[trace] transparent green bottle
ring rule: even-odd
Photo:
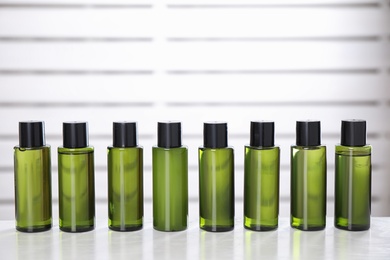
[[[353,231],[361,231],[370,229],[371,199],[371,146],[366,144],[366,121],[362,120],[343,120],[341,128],[341,143],[335,147],[336,156],[335,161],[335,227],[346,230]]]
[[[19,146],[14,146],[14,169],[15,191],[15,204],[16,230],[24,232],[37,232],[49,230],[52,226],[52,204],[51,181],[51,159],[50,146],[45,145],[44,122],[38,121],[28,121],[26,122],[19,122]]]
[[[200,228],[207,231],[218,232],[229,231],[234,229],[234,216],[235,212],[234,205],[234,148],[228,147],[227,128],[227,123],[221,122],[212,122],[210,123],[204,123],[204,146],[199,148],[199,189],[200,211]]]
[[[312,231],[325,229],[326,224],[326,173],[327,169],[326,164],[326,147],[321,145],[320,121],[297,121],[296,138],[296,146],[291,146],[291,227],[306,231]]]
[[[250,145],[245,147],[244,183],[244,227],[251,230],[258,231],[267,231],[277,229],[278,225],[279,205],[279,180],[280,158],[280,148],[274,146],[274,122],[261,121],[259,122],[251,122],[250,141]]]
[[[63,122],[63,147],[58,147],[58,163],[59,197],[59,226],[62,231],[71,232],[81,232],[93,230],[95,226],[95,198],[94,175],[94,148],[88,146],[88,127],[86,122]]]
[[[113,122],[113,146],[108,147],[108,216],[109,220],[108,225],[111,230],[120,231],[132,231],[142,229],[143,223],[143,148],[137,145],[137,124],[134,122]]]
[[[153,218],[154,229],[161,231],[181,231],[187,229],[188,217],[188,149],[181,144],[181,122],[158,122],[158,145],[152,148],[153,154]]]

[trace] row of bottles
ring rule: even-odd
[[[50,146],[45,144],[44,123],[39,121],[19,122],[19,146],[14,147],[16,229],[23,232],[36,232],[52,228],[51,183],[51,169]],[[67,232],[82,232],[94,229],[95,221],[94,149],[88,145],[88,127],[86,122],[64,122],[63,127],[63,146],[58,148],[59,224],[60,229]],[[337,228],[353,231],[369,229],[371,205],[371,146],[366,144],[366,122],[362,120],[343,120],[341,127],[341,144],[336,146],[335,177],[335,224]],[[296,121],[296,143],[291,149],[291,227],[303,230],[321,230],[325,228],[326,219],[326,147],[321,144],[320,121]],[[188,215],[188,150],[181,142],[181,122],[158,122],[158,144],[152,148],[153,168],[153,226],[157,231],[179,231],[187,229]],[[274,143],[274,122],[266,121],[251,122],[250,144],[245,147],[244,191],[244,227],[251,230],[260,231],[275,230],[278,226],[279,205],[280,149]],[[130,231],[142,229],[143,224],[143,148],[137,144],[137,125],[133,122],[113,122],[113,145],[108,147],[108,204],[109,228],[118,231]],[[234,149],[228,146],[227,122],[204,123],[204,144],[199,149],[199,222],[201,229],[214,232],[227,231],[234,229]]]

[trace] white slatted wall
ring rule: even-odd
[[[272,119],[276,122],[276,141],[281,147],[281,216],[289,216],[289,146],[294,143],[295,121],[301,119],[318,119],[322,121],[323,143],[328,146],[328,215],[333,216],[334,145],[339,142],[340,119],[361,118],[368,120],[368,140],[373,146],[373,216],[390,216],[390,174],[390,127],[389,123],[390,101],[390,2],[377,0],[284,0],[91,0],[0,0],[0,219],[13,219],[13,146],[18,143],[18,122],[24,120],[46,120],[47,143],[52,146],[53,166],[53,196],[57,202],[57,159],[56,148],[61,144],[62,121],[85,120],[89,122],[90,142],[96,149],[96,175],[98,218],[106,218],[106,147],[111,144],[112,120],[137,120],[139,125],[139,142],[145,149],[145,200],[151,202],[151,148],[156,142],[156,122],[160,120],[179,120],[183,122],[183,141],[189,148],[190,198],[197,202],[198,192],[197,149],[202,143],[202,122],[210,120],[226,120],[229,126],[229,144],[236,148],[236,201],[242,201],[243,189],[243,146],[249,142],[249,120]],[[241,217],[242,213],[238,208],[235,216]],[[56,205],[53,214],[58,215]]]

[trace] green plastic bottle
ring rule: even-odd
[[[181,137],[181,122],[158,122],[158,145],[153,147],[153,199],[153,223],[154,229],[161,231],[181,231],[187,229],[188,217],[188,147],[182,146]]]
[[[280,148],[274,146],[274,122],[263,121],[251,122],[250,139],[250,145],[245,147],[244,183],[244,227],[251,230],[258,231],[267,231],[277,229],[278,225],[279,205],[279,180],[280,158]]]
[[[291,146],[291,227],[306,231],[312,231],[325,229],[326,224],[326,173],[327,169],[326,164],[326,147],[321,145],[321,140],[320,121],[297,121],[296,130],[296,146]]]
[[[28,121],[26,122],[19,122],[19,146],[14,146],[14,169],[15,191],[15,204],[16,230],[24,232],[37,232],[49,230],[52,226],[52,204],[51,181],[51,159],[50,146],[45,145],[44,122],[38,121]]]
[[[221,122],[206,122],[204,125],[204,146],[199,148],[199,189],[200,211],[200,228],[207,231],[218,232],[229,231],[234,229],[234,216],[235,212],[234,205],[234,148],[228,147],[227,128],[227,123]]]
[[[340,145],[336,145],[335,172],[335,227],[346,230],[353,231],[369,230],[370,226],[371,202],[371,146],[366,144],[366,121],[362,120],[343,120],[341,127],[341,141]]]
[[[113,122],[113,146],[108,147],[108,214],[109,220],[108,225],[111,230],[120,231],[132,231],[142,229],[143,223],[143,148],[137,145],[137,124],[134,122]]]
[[[58,147],[58,158],[59,202],[59,226],[62,231],[71,232],[81,232],[93,230],[95,226],[95,198],[94,175],[94,148],[88,146],[88,127],[86,122],[63,122],[63,147]]]

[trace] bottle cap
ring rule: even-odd
[[[207,148],[224,148],[228,146],[227,124],[226,122],[205,122],[204,125],[204,130],[203,134],[204,140],[204,147]]]
[[[167,121],[169,122],[158,122],[158,139],[157,143],[158,147],[167,148],[174,148],[181,147],[181,123],[179,122]]]
[[[251,121],[250,136],[250,146],[259,147],[273,147],[274,145],[274,122],[270,121]]]
[[[137,145],[137,123],[135,122],[114,122],[113,125],[113,147],[136,147]]]
[[[68,148],[79,148],[88,147],[88,126],[87,122],[64,122],[63,125],[63,147]]]
[[[366,121],[364,120],[359,120],[354,119],[350,120],[342,120],[341,129],[341,145],[346,146],[365,146],[366,144]]]
[[[296,124],[296,145],[299,146],[317,146],[321,145],[321,136],[320,121],[312,121],[308,120],[310,121],[297,121]]]
[[[45,142],[44,123],[43,121],[25,121],[23,122],[19,122],[19,146],[24,148],[28,148],[39,147],[45,146]]]

